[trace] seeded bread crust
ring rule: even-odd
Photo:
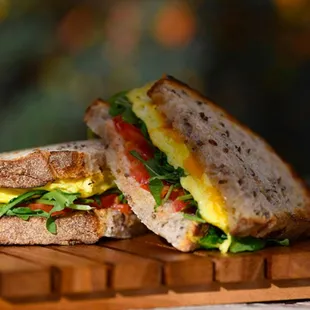
[[[90,140],[88,141],[81,141],[58,144],[30,149],[4,153],[0,154],[0,188],[31,188],[43,186],[51,182],[61,179],[70,179],[83,178],[106,169],[106,165],[104,149],[100,141]]]
[[[192,237],[198,234],[201,228],[198,223],[185,219],[180,212],[174,212],[170,201],[157,208],[156,213],[154,208],[155,204],[154,198],[148,191],[141,188],[139,184],[134,178],[130,176],[130,165],[125,154],[124,145],[124,141],[120,135],[116,132],[113,122],[108,113],[108,105],[100,100],[96,100],[88,109],[85,115],[85,121],[90,129],[105,140],[107,150],[106,151],[107,161],[116,180],[115,181],[120,190],[124,193],[133,211],[138,217],[150,230],[164,238],[176,248],[185,252],[193,250],[199,246]]]
[[[145,226],[140,223],[134,214],[125,215],[116,210],[108,209],[101,209],[94,212],[76,212],[72,215],[56,219],[57,231],[55,235],[48,232],[45,226],[46,218],[32,217],[27,221],[14,217],[3,216],[0,220],[0,245],[42,245],[55,244],[59,245],[88,244],[96,243],[102,237],[125,238],[129,238],[139,234],[145,232]]]
[[[202,170],[206,172],[212,183],[222,194],[226,202],[226,208],[229,220],[229,232],[236,236],[246,236],[295,239],[310,232],[310,208],[309,197],[304,185],[294,174],[288,165],[284,163],[269,145],[261,138],[242,125],[208,99],[184,84],[171,77],[165,77],[154,84],[148,94],[158,109],[166,118],[169,125],[181,134],[188,147],[196,154]]]

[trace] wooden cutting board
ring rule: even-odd
[[[310,241],[295,244],[290,247],[273,247],[255,253],[222,255],[216,252],[200,250],[190,254],[179,252],[168,245],[155,235],[150,234],[129,240],[103,240],[98,245],[65,246],[0,246],[0,309],[44,309],[91,309],[127,309],[209,304],[286,300],[310,298]]]

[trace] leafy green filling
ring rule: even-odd
[[[184,171],[181,167],[176,169],[168,163],[166,154],[161,151],[156,147],[154,157],[148,160],[144,160],[140,154],[134,150],[129,153],[141,162],[150,174],[149,189],[156,203],[155,209],[166,202],[174,188],[181,187],[180,178],[186,175]],[[110,104],[109,114],[113,117],[121,115],[123,120],[139,128],[148,141],[152,144],[145,123],[136,116],[132,110],[132,105],[126,95],[128,91],[123,91],[115,95],[108,100]],[[235,253],[247,251],[256,251],[272,244],[276,244],[285,246],[289,245],[289,239],[281,240],[282,241],[271,239],[264,240],[252,237],[248,237],[240,238],[232,237],[232,242],[229,249],[230,252]],[[223,231],[216,227],[209,225],[208,234],[199,240],[200,246],[207,249],[218,249],[223,242],[227,239],[227,235]],[[189,192],[187,194],[176,199],[188,202],[186,207],[194,207],[196,211],[194,214],[184,212],[183,217],[202,224],[207,222],[200,216],[197,203]],[[170,184],[168,192],[162,199],[162,191],[164,187],[164,181]]]
[[[183,168],[178,168],[176,169],[168,163],[166,155],[157,148],[155,150],[154,157],[145,161],[138,152],[134,150],[129,153],[133,156],[141,162],[142,162],[145,168],[146,168],[150,175],[149,185],[150,191],[154,198],[157,206],[162,205],[164,199],[166,202],[169,197],[165,196],[162,200],[161,194],[164,187],[164,181],[170,184],[170,195],[174,187],[181,187],[180,180],[185,174]]]
[[[290,241],[287,239],[282,240],[270,239],[262,239],[251,237],[241,237],[243,238],[232,237],[232,241],[229,250],[232,253],[236,253],[249,251],[249,252],[261,250],[267,246],[273,245],[277,245],[288,246]],[[199,240],[200,246],[207,249],[218,249],[223,242],[227,239],[227,235],[217,228],[211,225],[209,227],[208,234]]]
[[[136,116],[132,110],[132,105],[126,95],[128,91],[123,91],[116,94],[107,100],[107,101],[110,105],[109,112],[109,114],[113,117],[120,115],[121,115],[123,120],[126,122],[136,126],[141,130],[142,134],[146,137],[149,142],[150,140],[149,135],[145,123]]]
[[[80,193],[66,193],[59,190],[48,191],[42,190],[32,190],[12,199],[8,204],[2,204],[0,208],[0,217],[4,216],[15,216],[27,221],[31,217],[46,217],[46,227],[49,232],[53,234],[57,234],[57,229],[55,221],[57,217],[52,215],[55,212],[62,211],[67,208],[72,210],[81,211],[89,211],[94,208],[89,205],[94,203],[101,204],[99,195],[96,195],[91,198],[86,199],[80,198]],[[39,209],[33,210],[26,205],[30,204],[32,203],[49,205],[53,207],[49,212]],[[124,196],[116,187],[105,192],[103,195],[108,195],[113,193],[118,195],[120,203],[127,203],[127,202]]]

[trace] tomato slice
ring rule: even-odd
[[[173,201],[177,199],[178,197],[186,195],[185,194],[185,192],[183,188],[175,188],[177,189],[173,189],[173,190],[169,198],[169,199]]]
[[[168,199],[173,201],[177,199],[180,195],[181,196],[185,195],[185,192],[183,188],[174,188],[171,193]],[[161,193],[161,197],[164,198],[168,192],[170,187],[169,185],[164,185],[164,187]]]
[[[145,190],[150,191],[149,184],[141,184],[140,187],[141,188]]]
[[[113,204],[115,205],[111,206],[111,208],[119,211],[122,213],[126,214],[130,214],[131,213],[131,209],[129,205],[127,204]]]
[[[153,148],[143,135],[140,130],[133,125],[125,122],[120,115],[113,119],[117,132],[122,136],[125,141],[125,145],[124,145],[127,157],[130,162],[130,174],[138,183],[142,184],[146,184],[149,182],[150,176],[147,170],[141,161],[131,155],[130,151],[136,151],[145,160],[152,158],[154,154],[154,150]]]
[[[184,210],[186,206],[187,208],[188,202],[176,199],[179,197],[185,195],[185,192],[183,188],[175,188],[171,193],[168,199],[168,200],[173,201],[172,205],[176,213],[177,212]],[[168,184],[167,186],[166,184],[163,189],[161,194],[162,198],[164,198],[168,192],[169,188]]]
[[[175,212],[179,212],[185,209],[188,204],[187,202],[176,199],[176,200],[173,201],[172,205],[175,211]]]
[[[46,212],[50,212],[52,210],[53,206],[54,205],[49,205],[38,203],[31,203],[26,206],[28,207],[32,210],[42,210]],[[65,208],[65,209],[61,211],[57,211],[52,213],[52,216],[61,216],[65,215],[69,213],[71,213],[72,210],[69,208]]]
[[[131,213],[131,209],[129,205],[127,204],[123,204],[119,203],[118,195],[116,194],[110,194],[108,195],[104,195],[100,196],[100,205],[97,203],[93,203],[92,206],[98,209],[107,209],[109,208],[117,210],[125,214],[127,214]]]
[[[154,151],[152,146],[146,139],[138,128],[131,124],[125,122],[120,115],[113,118],[114,123],[116,130],[123,138],[127,143],[126,144],[126,150],[130,151],[132,150],[136,150],[142,157],[142,158],[146,160],[154,156]]]
[[[118,202],[118,195],[116,194],[111,194],[109,195],[103,195],[100,197],[101,205],[100,204],[99,208],[109,208],[113,205]]]
[[[143,163],[134,157],[129,153],[127,156],[128,159],[130,163],[130,175],[140,184],[148,184],[150,178],[150,174],[149,173],[143,164]]]

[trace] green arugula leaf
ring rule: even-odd
[[[266,242],[267,242],[266,246],[272,246],[276,245],[285,246],[289,246],[290,244],[290,243],[289,239],[284,239],[280,240],[274,239],[267,239]]]
[[[108,98],[108,102],[110,105],[109,114],[113,117],[120,115],[121,115],[124,121],[128,123],[138,125],[140,122],[139,118],[136,116],[132,110],[132,106],[130,101],[129,100],[126,95],[128,91],[123,91],[116,94],[109,99]]]
[[[146,169],[147,169],[151,176],[155,177],[156,176],[160,177],[160,173],[159,175],[156,171],[156,168],[155,161],[151,159],[152,160],[145,161],[142,157],[136,150],[132,150],[131,152],[130,150],[130,154],[137,159],[143,163]]]
[[[46,199],[44,199],[38,198],[40,199],[36,199],[34,202],[36,203],[50,205],[54,205],[54,207],[57,203],[58,202]]]
[[[49,232],[53,234],[57,234],[57,227],[55,222],[55,218],[53,217],[48,217],[46,221],[46,228]]]
[[[163,182],[160,180],[165,180],[165,181],[173,184],[174,185],[180,185],[180,177],[184,175],[184,170],[180,168],[181,169],[175,169],[170,165],[168,163],[165,155],[161,152],[157,150],[157,155],[153,158],[148,160],[144,160],[140,154],[135,150],[130,151],[131,155],[141,161],[149,173],[151,177],[149,181],[149,185],[150,191],[154,198],[156,202],[156,207],[160,206],[163,202],[161,198],[161,193],[164,186]],[[164,198],[164,202],[167,201],[173,189],[174,188],[170,187],[168,193],[169,195]]]
[[[230,247],[230,252],[235,253],[249,251],[255,251],[260,250],[270,245],[275,245],[288,246],[289,244],[289,240],[287,239],[282,240],[270,239],[260,239],[252,237],[247,237],[239,238],[233,237],[231,246]]]
[[[99,196],[95,195],[97,196],[94,196],[94,198],[96,202],[96,204],[100,206],[101,205],[101,201]]]
[[[185,174],[183,169],[181,168],[174,169],[174,167],[169,164],[165,155],[161,155],[156,157],[156,153],[160,153],[164,154],[158,150],[156,152],[154,158],[148,160],[144,160],[141,156],[136,150],[133,150],[129,153],[143,163],[145,167],[148,171],[150,173],[151,177],[150,181],[154,180],[155,179],[164,180],[171,183],[180,183],[180,178],[184,176]]]
[[[85,198],[79,198],[79,201],[86,204],[89,203],[93,203],[96,201],[93,199],[88,199],[90,198],[83,199]]]
[[[12,199],[9,203],[2,206],[0,210],[0,217],[1,217],[5,214],[11,209],[22,202],[24,202],[36,196],[40,196],[45,193],[47,192],[43,190],[35,190],[33,191],[27,192],[17,197]]]
[[[128,203],[124,195],[125,194],[120,194],[118,197],[120,203],[123,204],[127,204]]]
[[[49,217],[49,215],[48,213],[44,211],[39,209],[37,210],[33,210],[28,207],[17,207],[8,211],[5,215],[8,216],[16,216],[24,220],[28,220],[31,217]]]
[[[154,198],[156,203],[156,207],[160,206],[162,202],[161,196],[162,190],[164,186],[161,180],[155,179],[151,181],[150,180],[149,185],[150,191]]]
[[[149,134],[147,128],[145,124],[142,120],[139,119],[140,123],[138,124],[139,128],[141,131],[144,137],[150,142],[151,142]]]
[[[199,223],[206,223],[206,221],[200,217],[196,215],[191,214],[183,213],[183,217],[190,220],[195,221]]]
[[[129,109],[125,109],[123,113],[122,112],[122,117],[125,122],[132,124],[139,124],[139,120],[135,114],[133,112],[131,108]]]
[[[17,217],[20,218],[25,221],[28,221],[30,217],[30,215],[24,215],[16,214]]]
[[[53,190],[43,195],[41,198],[43,200],[55,201],[58,204],[63,207],[66,207],[72,204],[80,195],[81,194],[77,193],[72,194],[63,192],[59,190]]]
[[[256,251],[262,249],[266,246],[267,241],[265,240],[252,237],[246,237],[240,238],[232,237],[232,242],[229,249],[230,252],[235,253],[243,252],[248,251]]]
[[[70,207],[73,203],[80,195],[79,193],[69,194],[71,193],[65,193],[59,190],[53,190],[43,195],[41,198],[42,201],[47,201],[47,204],[51,204],[55,206],[50,210],[49,214],[53,214],[55,212],[64,210],[66,207]]]
[[[192,200],[193,198],[194,197],[190,194],[185,194],[187,195],[180,196],[177,198],[178,200],[185,201]]]
[[[219,229],[218,228],[211,225],[209,227],[208,234],[199,240],[199,243],[201,247],[208,249],[218,249],[221,244],[227,239],[227,236]]]
[[[290,243],[289,239],[278,240],[274,239],[268,239],[267,242],[271,244],[275,244],[283,246],[289,246],[290,244]]]
[[[84,211],[88,211],[94,209],[94,208],[88,205],[75,204],[72,204],[66,208],[69,208],[75,210]]]
[[[166,202],[167,202],[175,186],[173,185],[172,184],[169,188],[167,193],[162,201],[162,205]]]
[[[6,215],[12,214],[16,215],[17,214],[23,215],[24,214],[35,214],[38,212],[32,210],[28,207],[16,207],[16,208],[9,210]],[[45,211],[39,210],[43,212]]]

